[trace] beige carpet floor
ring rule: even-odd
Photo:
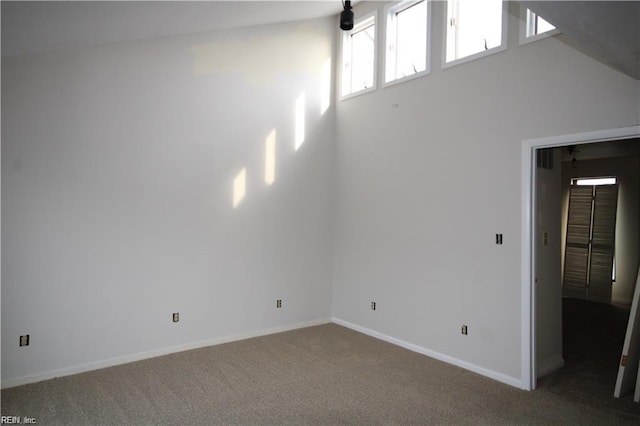
[[[39,425],[52,424],[248,424],[364,424],[439,424],[500,425],[505,424],[574,425],[640,424],[640,409],[634,413],[619,411],[609,405],[599,406],[569,399],[543,389],[533,392],[522,391],[462,369],[369,337],[334,324],[328,324],[257,338],[204,348],[8,389],[1,390],[2,414],[35,417]]]

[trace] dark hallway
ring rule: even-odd
[[[556,394],[564,398],[589,405],[637,415],[640,416],[640,404],[634,402],[632,393],[619,399],[613,397],[619,362],[623,345],[630,309],[623,306],[597,303],[579,299],[563,298],[562,305],[563,333],[563,355],[565,362],[564,367],[540,379],[538,385],[539,390]]]

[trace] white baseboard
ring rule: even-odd
[[[564,360],[561,354],[555,354],[541,361],[538,365],[537,377],[539,378],[545,376],[558,369],[564,366]]]
[[[427,356],[465,369],[500,382],[522,389],[527,389],[521,379],[490,370],[462,360],[431,350],[419,346],[375,331],[334,317],[332,321],[337,324],[401,347]]]
[[[304,322],[291,324],[227,336],[157,349],[140,353],[132,354],[60,369],[9,379],[2,379],[1,388],[3,389],[41,381],[90,371],[161,356],[184,351],[262,336],[330,323],[332,319],[326,318]]]

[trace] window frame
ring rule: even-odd
[[[430,74],[431,70],[431,50],[430,46],[431,40],[431,0],[404,0],[387,4],[384,9],[385,22],[384,31],[384,68],[382,86],[387,87],[417,78]],[[426,23],[425,46],[425,69],[416,73],[402,77],[396,77],[388,81],[387,79],[389,68],[388,61],[392,58],[397,61],[397,51],[392,55],[389,54],[391,43],[391,37],[397,38],[397,25],[394,18],[397,14],[402,12],[422,2],[425,2]]]
[[[340,78],[339,99],[344,100],[377,90],[378,64],[378,33],[379,31],[377,10],[373,10],[356,21],[352,30],[346,31],[342,31],[340,59]],[[351,36],[356,33],[362,31],[372,25],[374,26],[373,73],[373,83],[371,87],[343,94],[345,73],[345,60],[346,51],[347,47],[351,53]],[[352,63],[348,64],[352,69]]]
[[[584,185],[585,186],[591,186],[608,185],[619,184],[617,176],[603,176],[595,177],[591,176],[589,177],[581,177],[571,178],[570,185],[580,186]],[[605,180],[609,180],[613,179],[613,182],[608,182],[604,183],[601,181]],[[578,183],[582,181],[584,183]]]
[[[448,9],[449,3],[453,0],[447,0],[444,2],[445,8],[443,15],[443,34],[442,63],[441,67],[443,70],[449,68],[465,63],[469,62],[488,56],[507,50],[508,31],[509,1],[502,0],[501,38],[501,42],[498,46],[447,62],[448,27],[449,16],[448,15]]]
[[[519,45],[523,45],[547,38],[555,36],[562,33],[556,28],[548,31],[530,36],[527,36],[527,28],[529,25],[528,18],[530,13],[538,17],[539,15],[532,11],[528,8],[522,5],[520,7],[519,38]]]

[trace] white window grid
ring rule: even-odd
[[[520,21],[519,44],[521,45],[547,38],[560,34],[560,32],[556,27],[549,29],[546,24],[541,26],[540,20],[544,20],[544,19],[529,9],[521,5]],[[550,22],[548,26],[552,26]]]
[[[468,62],[490,55],[503,51],[507,49],[508,9],[508,1],[501,1],[500,38],[500,43],[495,46],[489,47],[488,42],[485,46],[485,49],[472,54],[459,57],[458,46],[457,44],[458,40],[457,33],[459,30],[461,23],[456,21],[459,14],[459,6],[462,1],[467,1],[471,2],[477,0],[447,0],[447,9],[444,14],[444,26],[445,30],[443,47],[442,64],[442,68],[445,69],[460,64]],[[455,51],[454,59],[448,59],[448,52]],[[478,2],[478,4],[487,4],[484,2]]]
[[[384,86],[392,85],[401,82],[413,79],[430,73],[430,26],[431,0],[404,0],[406,1],[395,2],[390,4],[385,7],[386,24],[385,53],[385,77]],[[425,25],[424,40],[420,41],[424,43],[424,64],[417,64],[421,69],[414,68],[414,72],[398,76],[398,16],[416,6],[424,6],[425,20]]]
[[[345,99],[375,90],[376,89],[377,69],[377,24],[377,10],[366,15],[356,22],[352,30],[343,32],[342,45],[341,90],[341,99]],[[372,69],[372,77],[370,85],[360,89],[354,89],[353,75],[354,67],[354,60],[353,37],[370,29],[369,32],[372,38],[373,50],[370,64],[363,64]]]

